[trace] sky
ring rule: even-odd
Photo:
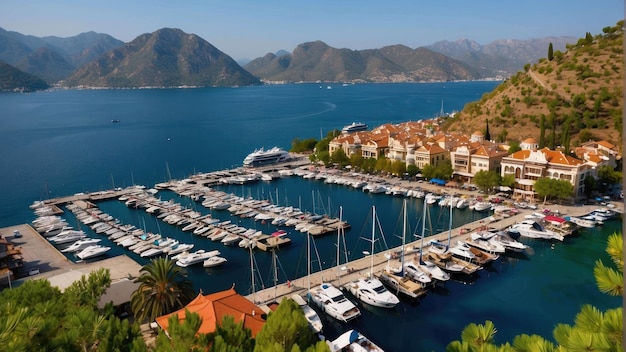
[[[142,34],[153,32],[164,27],[175,28],[198,35],[235,60],[252,59],[282,50],[291,51],[300,44],[320,40],[332,47],[356,50],[381,48],[388,45],[402,44],[412,48],[429,45],[442,40],[454,41],[462,39],[471,39],[483,45],[499,39],[526,39],[560,36],[584,37],[587,31],[594,35],[602,32],[602,28],[615,25],[624,15],[624,0],[475,0],[311,0],[305,1],[269,0],[106,0],[0,0],[0,28],[38,37],[49,36],[68,37],[90,31],[105,33],[127,43]]]

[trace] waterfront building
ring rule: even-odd
[[[514,194],[524,198],[532,199],[535,198],[534,184],[537,179],[544,178],[551,178],[570,182],[574,188],[574,197],[578,199],[585,196],[584,179],[589,175],[594,176],[595,169],[588,163],[583,160],[567,155],[562,150],[551,150],[547,148],[539,149],[523,149],[503,158],[501,164],[502,171],[500,176],[514,175],[515,179]]]
[[[586,161],[596,168],[603,166],[609,166],[615,168],[617,165],[616,160],[621,157],[616,147],[612,144],[604,140],[600,141],[591,141],[584,143],[580,146],[573,149],[573,152],[578,158]]]
[[[493,171],[501,174],[501,167],[502,159],[508,155],[508,147],[500,144],[495,143],[479,138],[473,138],[466,142],[459,145],[453,149],[450,153],[451,164],[453,169],[453,174],[466,182],[470,182],[476,173],[483,171]],[[472,136],[477,137],[476,133]]]

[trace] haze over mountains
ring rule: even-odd
[[[412,49],[403,45],[392,45],[377,49],[357,50],[333,48],[321,41],[300,44],[291,53],[283,51],[252,60],[243,66],[205,40],[193,34],[188,34],[178,29],[164,28],[151,33],[142,34],[129,43],[124,43],[108,35],[89,32],[67,38],[30,36],[0,29],[0,60],[22,71],[40,78],[53,85],[60,81],[62,86],[121,87],[223,86],[255,85],[265,81],[299,82],[306,81],[377,82],[407,82],[484,79],[509,77],[525,65],[546,56],[548,43],[552,43],[555,50],[564,50],[565,44],[576,42],[574,37],[547,38],[527,40],[502,40],[483,46],[470,40],[435,43],[429,46]]]

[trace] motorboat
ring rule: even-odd
[[[243,167],[252,167],[281,162],[287,161],[291,159],[290,154],[286,151],[277,147],[274,147],[268,150],[265,150],[262,148],[256,150],[245,157],[243,161]]]
[[[336,339],[332,341],[326,341],[327,344],[331,352],[347,351],[362,352],[384,352],[384,350],[359,332],[355,330],[349,330],[341,335]]]
[[[99,256],[104,254],[109,251],[112,247],[97,245],[93,245],[87,247],[81,251],[77,253],[77,257],[83,260]]]
[[[354,122],[349,125],[344,126],[342,129],[342,133],[344,134],[357,132],[362,131],[364,131],[368,129],[368,125],[364,123],[360,122]]]
[[[442,197],[438,195],[431,193],[429,193],[425,195],[424,199],[426,204],[431,205],[432,205],[438,202]]]
[[[421,269],[420,265],[412,261],[408,261],[404,263],[404,267],[405,275],[414,280],[424,285],[431,284],[432,280],[429,274],[425,271]]]
[[[586,228],[594,228],[598,223],[597,219],[595,217],[591,216],[578,217],[572,216],[567,216],[569,217],[565,217],[565,220],[569,221],[578,226]]]
[[[63,231],[56,235],[48,238],[49,241],[57,245],[62,244],[73,242],[77,241],[86,237],[85,231],[73,230],[67,230]]]
[[[377,307],[388,308],[394,308],[399,302],[398,298],[392,293],[386,289],[378,278],[361,278],[345,285],[345,287],[356,297],[364,303]]]
[[[305,317],[310,327],[314,333],[321,333],[323,326],[322,322],[319,316],[306,302],[303,297],[298,294],[293,294],[291,298],[298,304],[303,311]]]
[[[489,241],[493,236],[492,232],[487,233],[480,231],[471,234],[469,239],[465,243],[472,247],[478,248],[480,250],[490,253],[497,254],[501,254],[505,253],[506,249],[503,245],[499,243],[494,241]]]
[[[188,253],[182,253],[178,255],[173,257],[172,259],[176,259],[176,263],[178,266],[185,267],[199,263],[203,262],[211,257],[215,256],[220,255],[220,250],[215,250],[207,252],[207,251],[201,249],[194,252]]]
[[[208,259],[204,260],[203,265],[203,267],[208,268],[215,267],[220,265],[226,262],[228,260],[225,258],[217,255],[215,256],[209,257]]]
[[[530,238],[556,240],[563,241],[564,236],[558,233],[544,228],[541,224],[536,221],[532,220],[524,220],[524,221],[514,224],[510,227],[510,231],[516,232],[520,234],[520,236]]]
[[[442,282],[448,281],[450,278],[450,274],[441,268],[431,261],[425,260],[420,264],[420,268],[427,273],[428,273],[431,278],[436,280]]]
[[[100,242],[101,240],[102,239],[83,238],[85,239],[78,240],[65,249],[61,250],[61,252],[76,252],[84,249],[89,246],[94,245]]]
[[[170,247],[166,247],[163,251],[165,253],[170,256],[174,256],[175,255],[189,250],[193,248],[195,244],[179,243],[175,245]]]
[[[340,290],[330,283],[322,283],[317,287],[310,290],[309,293],[310,300],[331,317],[342,322],[347,322],[357,318],[361,315],[359,308],[352,302],[346,298]]]
[[[506,250],[517,252],[521,252],[527,249],[528,246],[512,238],[506,233],[506,232],[502,231],[495,234],[489,241],[492,242],[497,242],[504,246]]]
[[[478,201],[473,206],[474,211],[481,212],[487,211],[491,209],[492,208],[492,204],[490,202]]]

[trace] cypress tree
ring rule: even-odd
[[[552,42],[549,43],[548,52],[548,60],[551,61],[554,59],[553,46]]]
[[[542,149],[546,144],[546,115],[542,114],[541,115],[541,120],[539,123],[539,130],[540,128],[539,137],[539,149]]]
[[[486,119],[486,124],[485,137],[484,135],[485,140],[490,141],[491,139],[490,133],[489,130],[488,119]]]

